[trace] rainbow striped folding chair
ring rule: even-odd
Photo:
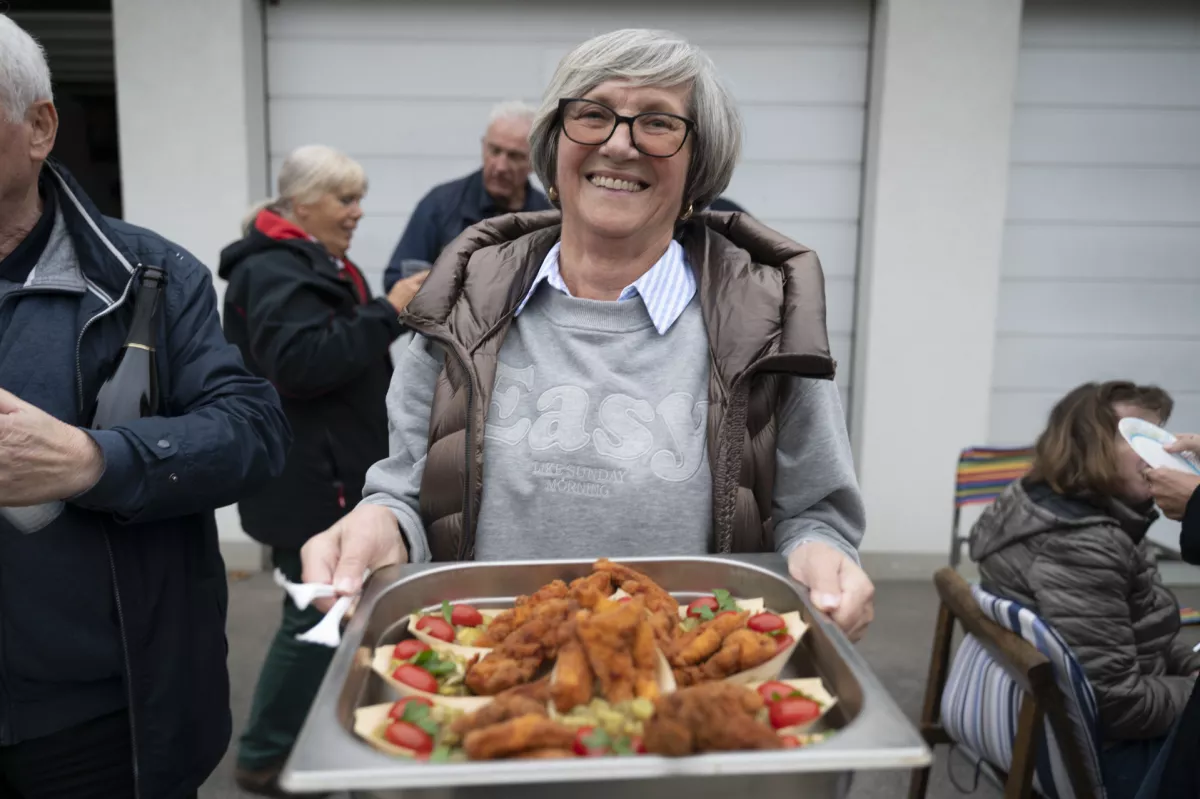
[[[950,566],[957,568],[961,560],[961,547],[969,539],[959,533],[960,521],[962,508],[968,505],[991,503],[1013,482],[1028,473],[1032,463],[1034,451],[1031,447],[1010,448],[971,447],[960,452],[957,468],[950,559]]]

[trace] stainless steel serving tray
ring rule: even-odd
[[[555,579],[569,580],[590,573],[592,560],[413,565],[384,569],[373,576],[325,677],[280,782],[290,792],[350,791],[359,795],[413,799],[460,799],[490,797],[605,799],[676,795],[690,799],[752,795],[756,797],[844,797],[854,770],[913,769],[930,764],[931,752],[840,629],[811,608],[806,589],[788,577],[784,560],[775,554],[727,557],[633,558],[620,560],[643,571],[683,601],[724,586],[736,596],[764,598],[768,608],[780,612],[798,610],[810,628],[783,673],[788,677],[820,676],[839,701],[825,721],[837,733],[820,744],[795,750],[709,754],[676,759],[651,756],[437,764],[397,759],[376,751],[352,733],[355,708],[392,700],[395,693],[369,668],[372,650],[406,637],[398,621],[414,610],[447,600],[472,602],[482,607],[505,605]]]

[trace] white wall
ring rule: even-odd
[[[868,510],[869,528],[863,549],[875,552],[938,553],[947,552],[956,456],[962,447],[986,440],[1000,251],[1007,186],[1010,130],[1019,41],[1021,0],[881,0],[877,13],[868,132],[856,338],[853,418],[857,461]]]
[[[127,221],[153,229],[183,246],[215,270],[220,249],[239,236],[239,222],[251,203],[267,194],[262,12],[258,0],[113,0],[113,14],[124,215]],[[238,524],[236,514],[226,510],[219,514],[223,542],[233,542],[228,551],[254,554]],[[256,556],[243,564],[228,558],[231,566],[257,566]]]

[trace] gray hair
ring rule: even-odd
[[[268,209],[280,213],[288,212],[295,204],[313,202],[326,193],[350,192],[357,194],[366,194],[367,180],[364,168],[359,163],[340,151],[324,145],[307,145],[296,148],[288,154],[281,165],[277,181],[278,196],[256,204],[243,220],[243,232],[248,231],[260,211]]]
[[[689,114],[695,123],[692,159],[682,204],[704,208],[727,188],[741,151],[742,121],[734,100],[720,80],[712,60],[698,48],[672,32],[626,28],[585,41],[561,60],[545,93],[531,133],[531,159],[539,179],[547,186],[553,186],[556,179],[559,123],[558,112],[560,97],[581,97],[608,80],[624,80],[638,86],[690,87]]]
[[[532,122],[536,115],[537,109],[523,101],[506,101],[496,105],[491,109],[488,122],[489,126],[493,123],[500,120],[518,120]]]
[[[39,43],[5,14],[0,14],[0,102],[9,121],[15,123],[23,121],[30,107],[38,101],[53,101],[50,72],[44,51]]]

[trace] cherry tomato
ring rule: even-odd
[[[780,737],[785,748],[797,748],[801,745],[799,739],[795,736],[788,735]]]
[[[578,756],[590,757],[607,755],[609,751],[607,747],[590,747],[585,739],[591,736],[595,728],[590,726],[581,728],[577,731],[573,746],[574,751]]]
[[[631,747],[636,754],[646,754],[647,751],[642,736],[635,735],[631,737],[630,741]]]
[[[747,627],[753,631],[763,633],[769,633],[779,630],[786,629],[786,624],[782,617],[772,613],[764,612],[750,617],[747,622]]]
[[[434,745],[433,738],[422,729],[408,722],[397,721],[390,724],[385,731],[385,737],[391,743],[399,747],[414,751],[418,756],[427,755],[432,752]]]
[[[777,636],[776,643],[776,654],[782,652],[793,644],[795,639],[790,635]]]
[[[448,623],[442,618],[438,616],[424,616],[417,622],[416,629],[423,632],[436,639],[452,643],[455,639],[455,631],[452,625]]]
[[[702,597],[692,601],[688,606],[687,611],[687,615],[693,617],[702,618],[702,614],[700,609],[706,607],[715,614],[719,606],[719,601],[714,597],[710,596],[708,597]]]
[[[481,626],[483,623],[483,616],[478,610],[469,605],[462,604],[453,606],[451,622],[454,626],[471,627]]]
[[[395,702],[389,712],[389,718],[395,720],[401,720],[407,706],[412,703],[421,704],[431,708],[433,707],[432,701],[424,697],[405,697]]]
[[[395,647],[392,655],[393,659],[406,661],[411,659],[421,652],[430,649],[429,645],[417,639],[410,639],[399,642]]]
[[[427,693],[436,694],[438,689],[437,679],[426,669],[410,664],[403,664],[394,671],[392,676],[398,682]]]
[[[785,683],[777,681],[771,681],[762,684],[756,690],[768,705],[780,699],[788,697],[796,690]]]
[[[820,715],[820,706],[813,700],[802,697],[789,697],[772,703],[769,708],[769,716],[772,727],[776,729],[781,729],[811,722]]]

